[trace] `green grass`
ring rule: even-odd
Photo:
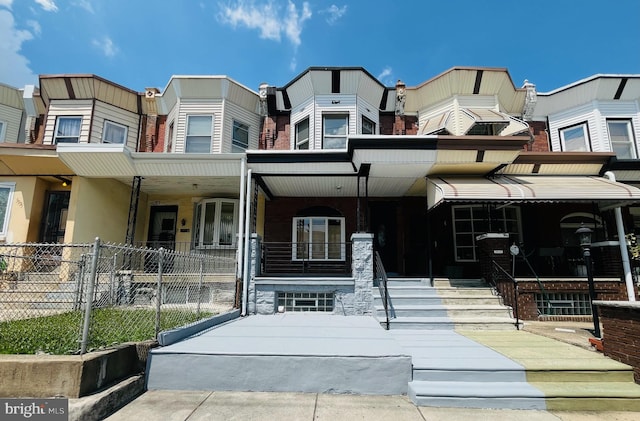
[[[80,311],[75,311],[56,315],[14,321],[0,322],[0,354],[33,354],[40,352],[57,355],[72,354],[79,352],[84,313]],[[120,343],[141,341],[155,338],[155,311],[143,309],[128,310],[118,309],[97,309],[92,312],[88,346],[88,350],[98,349],[115,345]],[[201,312],[199,318],[193,313],[174,310],[161,311],[161,331],[185,325],[210,316],[214,314]]]

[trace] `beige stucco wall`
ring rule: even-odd
[[[80,177],[74,177],[72,185],[72,191],[70,200],[67,227],[65,234],[65,243],[92,243],[97,236],[104,242],[121,243],[125,242],[131,188],[129,186],[115,180],[107,179],[92,179]]]
[[[201,198],[196,198],[181,196],[164,195],[160,196],[156,195],[149,196],[144,207],[140,206],[140,211],[139,215],[144,220],[144,224],[138,224],[140,231],[144,232],[143,239],[148,239],[149,221],[151,206],[178,206],[177,222],[175,243],[191,243],[192,235],[193,214],[194,204]],[[184,227],[181,222],[184,218],[185,224]]]
[[[34,242],[39,241],[41,219],[44,208],[44,201],[46,196],[46,192],[52,190],[69,190],[56,182],[49,182],[37,177],[1,177],[0,182],[15,183],[9,218],[9,222],[6,236],[0,239],[7,243]]]

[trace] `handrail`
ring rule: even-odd
[[[388,281],[387,275],[380,256],[378,252],[379,251],[375,251],[375,278],[378,282],[378,286],[383,301],[383,305],[385,312],[385,316],[386,320],[385,325],[385,329],[390,330],[389,306],[389,298],[387,281]]]
[[[519,320],[518,297],[518,281],[510,274],[498,263],[493,259],[491,261],[494,268],[501,272],[514,283],[514,306],[516,322],[516,327],[518,331],[520,328]],[[496,284],[494,279],[492,279],[494,285]],[[495,272],[491,273],[495,276]]]
[[[522,245],[520,245],[521,256],[534,276],[537,282],[542,294],[542,308],[548,311],[542,314],[548,314],[551,308],[549,300],[547,298],[547,294],[541,281],[527,258]]]

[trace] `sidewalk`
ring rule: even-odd
[[[505,410],[417,407],[405,396],[366,396],[301,393],[228,392],[170,391],[148,391],[105,420],[112,421],[128,421],[133,419],[171,421],[226,421],[239,420],[318,421],[361,420],[374,421],[378,420],[411,421],[482,421],[486,420],[533,421],[634,421],[640,419],[640,414],[631,412],[563,412],[553,411]]]

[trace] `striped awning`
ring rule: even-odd
[[[635,203],[640,203],[640,189],[626,184],[615,182],[603,177],[587,176],[502,176],[494,178],[452,177],[433,177],[428,179],[427,191],[429,208],[433,208],[443,202],[499,202],[503,203],[544,202],[598,202],[601,208],[607,208]]]

